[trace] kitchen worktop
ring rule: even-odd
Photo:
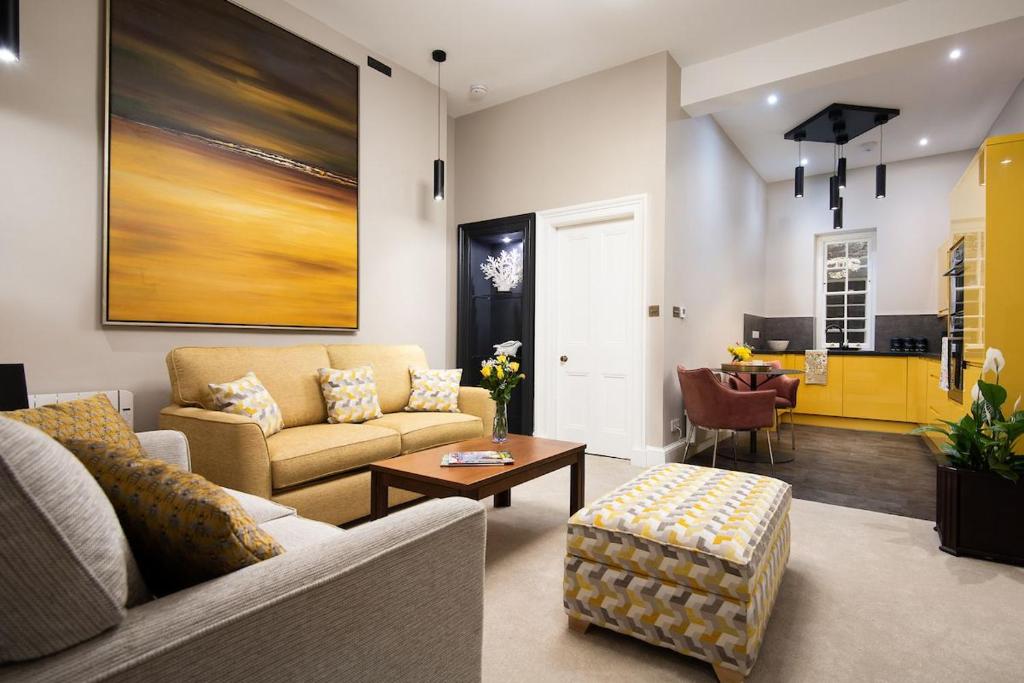
[[[940,359],[940,353],[936,351],[920,352],[903,352],[884,350],[865,350],[843,349],[828,349],[828,354],[838,356],[877,356],[900,357],[920,357],[936,359]],[[755,355],[777,355],[792,354],[797,355],[802,354],[806,351],[802,349],[789,349],[779,352],[764,350],[754,350]]]

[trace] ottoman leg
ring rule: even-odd
[[[719,683],[743,683],[745,676],[739,672],[734,670],[725,668],[719,664],[713,664],[714,671],[718,679]]]
[[[570,616],[569,615],[568,620],[569,628],[573,631],[581,634],[586,632],[591,624],[587,621]]]

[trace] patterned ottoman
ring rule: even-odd
[[[583,632],[591,624],[610,629],[711,662],[720,681],[742,681],[754,665],[789,555],[791,486],[781,481],[764,476],[683,464],[666,464],[652,468],[573,515],[569,521],[564,583],[564,604],[572,628]]]

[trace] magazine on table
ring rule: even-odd
[[[511,453],[507,451],[463,451],[444,454],[440,465],[446,467],[479,466],[498,466],[515,464]]]

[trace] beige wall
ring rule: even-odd
[[[456,198],[455,209],[457,224],[639,194],[647,194],[648,204],[646,283],[649,303],[661,303],[663,297],[664,263],[665,147],[670,65],[675,66],[667,53],[661,53],[458,118],[455,122]],[[663,318],[648,319],[647,424],[647,445],[662,445],[662,368]]]
[[[367,50],[281,1],[245,0],[239,3],[361,66],[360,196],[361,330],[353,334],[292,333],[138,328],[104,328],[100,325],[102,104],[102,0],[34,0],[21,3],[22,63],[0,68],[0,189],[0,362],[26,362],[31,393],[109,388],[126,388],[136,392],[136,428],[153,428],[158,410],[167,401],[168,387],[163,357],[170,348],[182,345],[278,345],[307,342],[413,342],[423,346],[433,364],[446,362],[447,315],[446,232],[448,203],[436,204],[431,197],[431,163],[436,155],[436,92],[432,84],[394,65],[394,77],[389,79],[365,66]]]
[[[682,416],[682,399],[676,372],[677,363],[691,367],[715,367],[722,362],[726,345],[743,339],[743,313],[758,313],[764,307],[766,184],[710,115],[670,123],[668,133],[668,191],[666,242],[666,309],[676,305],[687,307],[686,319],[667,318],[665,362],[663,379],[665,428]],[[682,435],[666,433],[666,439],[676,440]]]

